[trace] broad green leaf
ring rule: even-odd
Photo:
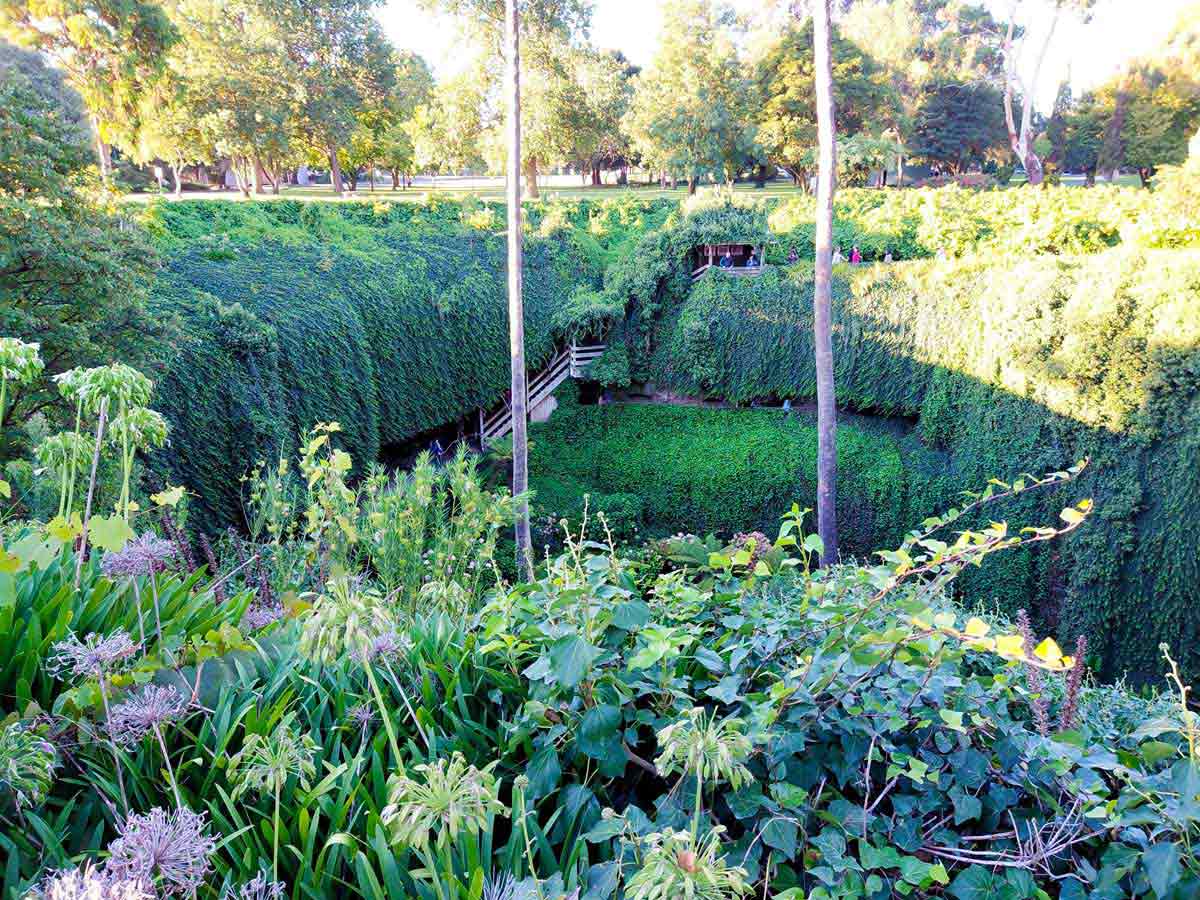
[[[597,648],[578,635],[568,635],[559,639],[552,645],[549,655],[550,670],[558,684],[565,688],[575,687],[585,678],[598,652]]]
[[[108,517],[94,517],[90,520],[88,528],[88,539],[94,546],[109,552],[115,552],[120,550],[131,540],[136,536],[128,524],[122,516],[114,514]]]

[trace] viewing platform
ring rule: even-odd
[[[735,277],[756,277],[764,271],[762,249],[748,243],[701,244],[692,251],[691,277],[693,281],[697,280],[707,271],[714,268]]]

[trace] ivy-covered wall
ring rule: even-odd
[[[195,491],[197,524],[207,529],[241,522],[240,479],[256,460],[268,459],[295,446],[295,438],[317,421],[338,421],[342,427],[341,443],[362,467],[377,459],[381,449],[498,402],[510,381],[503,236],[453,223],[427,228],[379,228],[366,239],[318,240],[311,222],[259,236],[218,231],[171,245],[153,297],[158,313],[179,320],[179,337],[160,377],[155,402],[172,424],[170,446],[155,459],[162,477]],[[598,273],[567,230],[528,240],[525,258],[526,354],[535,367],[552,355],[552,311],[579,286],[594,284]],[[348,210],[329,221],[345,228]]]
[[[1200,537],[1190,524],[1200,520],[1200,252],[1125,249],[1086,256],[977,257],[967,261],[927,261],[839,270],[834,292],[836,385],[839,404],[848,409],[912,417],[925,446],[949,453],[950,467],[923,487],[913,478],[912,512],[950,506],[959,490],[980,487],[990,478],[1061,469],[1084,457],[1092,460],[1088,474],[1068,492],[1022,498],[1006,510],[1014,527],[1049,522],[1074,495],[1092,496],[1100,509],[1087,528],[1038,554],[1014,554],[963,580],[971,597],[1012,611],[1024,605],[1065,640],[1084,632],[1104,674],[1156,675],[1161,667],[1157,644],[1166,640],[1200,672]],[[657,282],[626,291],[627,315],[613,325],[614,344],[605,363],[614,383],[644,379],[682,393],[746,402],[758,398],[808,400],[814,396],[811,279],[803,266],[742,280],[711,272],[693,287],[680,281],[679,257],[659,254],[675,240],[666,234],[645,238],[642,272],[661,266]]]

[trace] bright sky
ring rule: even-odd
[[[1167,37],[1180,11],[1199,0],[1099,0],[1092,23],[1085,26],[1061,19],[1040,80],[1039,107],[1050,108],[1060,81],[1069,72],[1077,93],[1103,82],[1131,58],[1144,54]],[[468,56],[460,45],[456,26],[447,19],[427,15],[418,9],[415,0],[389,0],[378,15],[389,37],[398,46],[424,55],[440,77],[461,70]],[[596,0],[591,29],[592,44],[602,49],[620,49],[634,64],[645,65],[653,56],[662,26],[661,3],[671,0]],[[1004,0],[986,0],[998,15],[1010,5]],[[1045,25],[1045,16],[1033,21],[1033,39]],[[753,3],[761,7],[763,0],[741,0],[740,6]],[[1023,6],[1047,5],[1024,0]]]

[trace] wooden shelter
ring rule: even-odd
[[[759,275],[763,268],[763,260],[762,248],[750,243],[737,243],[716,243],[699,245],[692,252],[692,279],[698,278],[709,268],[721,268],[720,261],[727,255],[732,259],[732,267],[724,267],[724,271],[738,275]],[[758,265],[751,267],[746,264],[752,255],[757,258]]]

